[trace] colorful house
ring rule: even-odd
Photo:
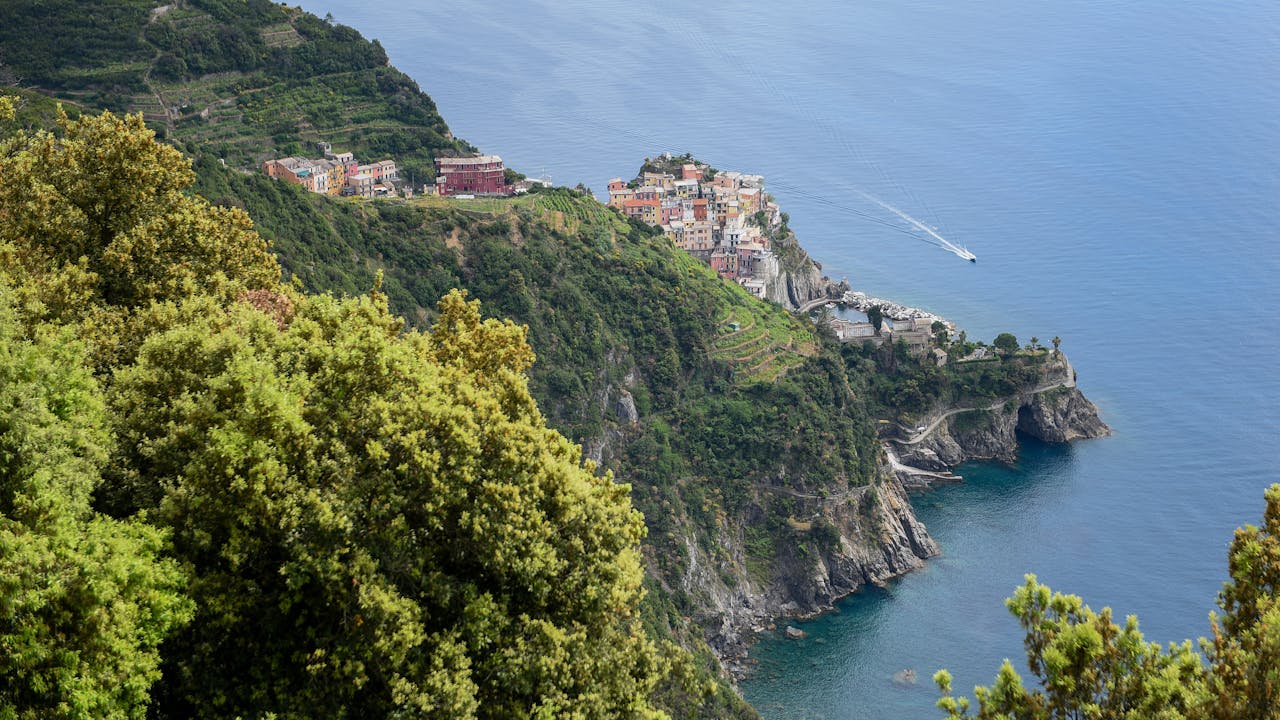
[[[438,193],[443,196],[463,194],[488,195],[505,195],[511,193],[511,188],[506,181],[503,160],[498,155],[482,155],[468,158],[436,158],[436,164]]]
[[[650,225],[659,225],[661,217],[660,201],[656,199],[637,199],[624,201],[623,211],[626,216],[637,218]]]

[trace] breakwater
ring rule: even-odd
[[[864,313],[873,306],[879,305],[885,317],[891,320],[899,321],[917,318],[927,319],[931,322],[940,321],[947,325],[949,330],[954,330],[954,323],[936,314],[917,308],[907,306],[891,301],[871,296],[859,291],[846,291],[842,297],[839,303]]]

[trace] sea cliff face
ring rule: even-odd
[[[1096,406],[1083,395],[1075,386],[1046,391],[1034,395],[1031,401],[1019,406],[1016,430],[1046,442],[1059,443],[1080,439],[1102,437],[1110,434],[1110,429],[1099,417]]]
[[[870,584],[877,585],[922,566],[924,560],[939,553],[938,546],[915,515],[903,487],[886,465],[871,485],[825,496],[808,495],[780,488],[760,488],[746,518],[725,521],[713,537],[684,536],[688,564],[676,583],[696,608],[693,618],[704,630],[708,641],[730,671],[739,675],[746,670],[743,660],[753,635],[768,628],[782,618],[812,616],[832,608],[835,601]],[[789,523],[792,542],[764,558],[752,542],[751,528],[764,521],[781,499],[793,510]]]
[[[1046,370],[1046,385],[982,407],[943,409],[937,414],[946,414],[946,419],[922,438],[893,439],[889,441],[901,464],[907,466],[907,470],[899,469],[899,475],[910,485],[926,484],[934,478],[911,469],[942,473],[966,461],[994,461],[1012,464],[1017,460],[1019,433],[1051,444],[1110,435],[1110,429],[1100,418],[1096,407],[1074,384],[1075,374],[1069,363],[1063,358]]]
[[[839,299],[849,288],[846,282],[837,283],[822,274],[822,268],[799,244],[794,234],[788,233],[783,237],[774,241],[774,251],[778,261],[772,272],[764,274],[760,279],[764,280],[766,299],[794,312],[815,299]]]

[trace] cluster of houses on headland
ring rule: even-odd
[[[706,165],[690,162],[681,165],[679,174],[645,171],[630,183],[615,177],[608,182],[609,204],[628,216],[659,227],[678,246],[710,265],[721,277],[736,281],[755,296],[765,297],[767,280],[777,275],[778,268],[768,231],[781,225],[779,208],[764,192],[764,177],[731,171],[712,172]]]
[[[367,164],[358,163],[351,152],[334,153],[329,143],[319,143],[324,158],[317,159],[290,157],[269,160],[263,163],[263,172],[271,177],[300,185],[312,192],[330,195],[377,197],[397,194],[395,183],[399,180],[395,161],[389,159]]]

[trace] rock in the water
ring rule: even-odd
[[[894,673],[892,679],[894,684],[902,686],[912,686],[917,684],[917,673],[915,669],[911,668],[907,668]]]
[[[785,630],[786,637],[790,639],[802,639],[807,637],[807,633],[801,629],[788,625]]]

